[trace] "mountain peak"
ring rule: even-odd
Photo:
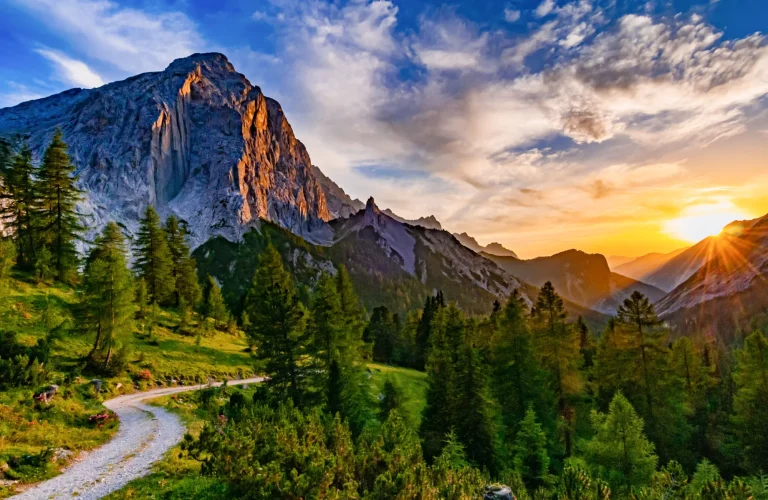
[[[196,53],[189,56],[172,61],[166,69],[169,72],[176,72],[185,73],[194,70],[197,66],[202,65],[211,68],[221,69],[230,72],[234,72],[235,68],[224,54],[215,52],[208,53]]]
[[[366,207],[365,208],[366,212],[378,212],[379,210],[377,206],[373,197],[369,197],[366,203]]]

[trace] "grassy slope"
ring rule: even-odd
[[[124,392],[132,392],[134,383],[141,389],[169,383],[170,379],[202,380],[209,376],[233,378],[239,374],[247,375],[253,372],[253,361],[244,350],[246,343],[242,337],[219,332],[201,339],[200,345],[195,345],[195,338],[175,332],[179,319],[173,311],[162,311],[153,342],[136,331],[129,339],[120,339],[133,347],[127,372],[120,377],[104,379],[102,394],[95,394],[88,382],[92,379],[86,374],[78,375],[82,369],[80,360],[89,350],[92,339],[78,334],[71,328],[65,328],[62,337],[54,343],[52,355],[45,369],[49,372],[48,382],[60,385],[59,393],[50,406],[41,407],[32,400],[33,393],[40,387],[26,387],[0,392],[0,465],[11,458],[37,454],[49,447],[76,452],[92,448],[106,442],[117,429],[116,423],[99,428],[88,422],[88,417],[104,410],[101,401]],[[27,281],[25,276],[17,275],[0,286],[0,328],[17,331],[19,342],[31,345],[46,334],[44,315],[47,301],[55,325],[70,316],[76,298],[74,290],[68,286],[39,284]],[[67,458],[49,466],[26,468],[15,472],[14,477],[28,483],[51,476],[73,456],[66,452]],[[149,369],[153,377],[150,381],[134,381],[135,374],[141,369]],[[0,498],[9,494],[11,489],[0,487]]]
[[[410,369],[372,363],[368,365],[372,373],[371,382],[371,388],[374,395],[380,394],[382,388],[387,378],[390,378],[402,389],[405,400],[405,404],[404,413],[410,417],[409,421],[414,427],[416,431],[421,421],[421,415],[426,403],[427,378],[426,373]]]

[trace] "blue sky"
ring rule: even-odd
[[[226,1],[0,0],[0,72],[0,106],[8,106],[75,87],[94,87],[142,72],[163,70],[173,59],[202,51],[220,51],[255,84],[282,103],[299,138],[306,143],[313,161],[355,197],[375,196],[378,203],[408,217],[435,214],[451,231],[468,231],[482,242],[500,241],[527,257],[576,246],[586,250],[635,255],[652,250],[670,250],[683,244],[673,222],[708,213],[753,217],[768,212],[767,148],[768,50],[761,32],[768,24],[768,3],[763,0],[637,1],[632,0],[376,1],[325,2],[316,0]]]

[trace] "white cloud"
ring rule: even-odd
[[[504,8],[504,17],[506,21],[510,23],[514,23],[520,19],[521,15],[520,10],[509,8]]]
[[[86,64],[81,61],[73,59],[60,52],[44,48],[36,49],[36,52],[54,64],[56,69],[57,79],[65,83],[85,88],[91,88],[104,85],[104,80],[96,73],[89,68]]]
[[[54,31],[67,36],[71,43],[83,54],[114,66],[126,74],[162,70],[174,59],[187,56],[204,48],[205,44],[197,31],[195,24],[183,13],[174,11],[149,13],[141,10],[124,7],[110,0],[38,0],[31,2],[24,0],[11,0],[30,12]]]
[[[29,88],[28,86],[11,81],[6,84],[9,89],[9,91],[0,94],[0,108],[14,106],[23,102],[42,98],[46,95],[44,94]]]
[[[538,18],[544,17],[551,13],[555,9],[555,4],[554,0],[543,0],[535,10],[534,13]]]

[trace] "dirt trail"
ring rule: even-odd
[[[106,401],[104,405],[120,417],[120,428],[115,437],[105,445],[87,453],[85,458],[66,469],[58,476],[38,484],[11,498],[20,500],[27,499],[33,500],[75,498],[86,500],[97,499],[119,489],[129,482],[149,473],[153,463],[161,459],[164,453],[183,439],[185,428],[177,416],[160,407],[142,404],[147,400],[163,396],[202,389],[208,385],[198,385],[156,389],[144,392],[125,395]],[[240,380],[228,381],[228,386],[262,382],[263,378],[251,378]]]

